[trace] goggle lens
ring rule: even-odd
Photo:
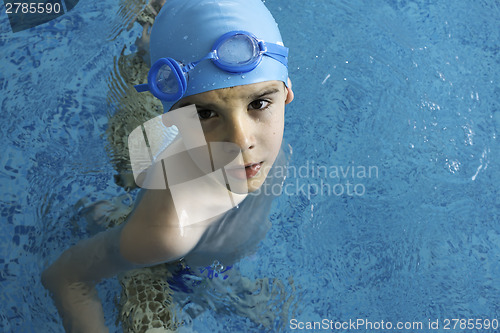
[[[166,94],[176,94],[178,90],[179,86],[177,79],[172,69],[169,65],[165,64],[158,69],[157,80],[157,85],[159,90]]]
[[[259,55],[259,49],[256,41],[249,36],[245,35],[236,35],[230,38],[229,38],[220,45],[217,50],[219,59],[219,61],[223,62],[228,65],[238,66],[239,65],[245,65],[249,63],[254,61]]]

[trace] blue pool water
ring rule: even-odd
[[[257,292],[270,294],[262,313],[276,313],[270,331],[295,332],[293,323],[329,320],[336,322],[363,319],[373,322],[422,322],[425,332],[429,321],[441,320],[438,331],[458,332],[464,329],[444,330],[445,319],[500,319],[500,173],[499,169],[500,89],[500,4],[496,1],[329,1],[269,0],[265,2],[278,22],[286,45],[290,48],[290,73],[296,98],[287,109],[285,137],[293,152],[284,192],[274,203],[270,218],[273,226],[255,254],[236,264],[242,275],[263,285]],[[87,234],[79,212],[86,204],[124,195],[124,190],[113,183],[114,171],[106,152],[107,96],[110,74],[122,49],[132,53],[134,40],[140,33],[140,26],[123,29],[128,20],[119,2],[82,0],[70,13],[37,28],[12,34],[5,12],[0,13],[0,103],[1,107],[0,202],[1,225],[0,240],[0,332],[63,332],[56,310],[40,282],[40,272],[65,248]],[[265,330],[250,319],[235,315],[229,298],[214,294],[215,303],[227,304],[225,311],[207,310],[193,320],[187,319],[187,329],[199,332],[251,332]],[[99,287],[109,325],[116,331],[114,299],[119,295],[118,281],[109,279]]]

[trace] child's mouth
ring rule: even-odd
[[[263,162],[259,162],[261,163],[253,163],[245,165],[246,178],[249,179],[255,177],[260,170]]]
[[[258,162],[260,163],[249,163],[244,165],[244,169],[243,170],[243,166],[241,166],[234,168],[228,168],[227,167],[226,172],[234,178],[241,180],[249,179],[255,177],[259,172],[262,166],[263,162]]]

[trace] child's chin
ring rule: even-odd
[[[256,191],[261,188],[261,187],[266,179],[267,175],[267,170],[264,170],[264,167],[259,174],[257,176],[247,180],[248,192],[249,193],[255,192]]]
[[[248,188],[248,193],[251,193],[256,191],[260,188],[262,184],[261,184],[258,186],[257,186],[253,184],[251,186],[249,183]]]

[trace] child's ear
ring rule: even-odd
[[[285,104],[288,104],[292,102],[294,98],[294,94],[292,90],[292,83],[290,79],[291,78],[288,78],[288,82],[286,86],[285,85],[286,91],[286,95]]]

